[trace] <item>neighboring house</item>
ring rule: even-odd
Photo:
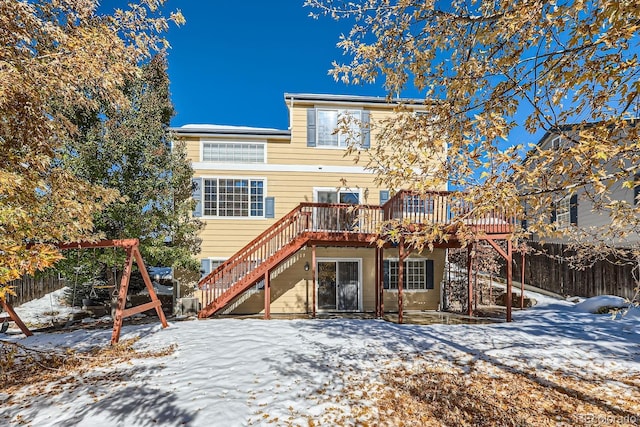
[[[525,272],[525,282],[556,293],[589,297],[604,294],[613,294],[631,298],[635,295],[634,289],[637,285],[632,272],[634,266],[628,262],[627,257],[616,256],[609,251],[605,253],[593,253],[593,259],[581,269],[572,268],[568,259],[574,252],[567,251],[568,243],[575,242],[574,238],[566,235],[560,237],[538,236],[532,233],[530,244],[535,250],[529,255]],[[582,239],[602,239],[603,231],[612,223],[608,213],[594,210],[594,200],[589,193],[593,189],[577,185],[568,185],[563,194],[556,194],[549,217],[550,222],[557,231],[575,231],[574,236],[578,236]],[[614,159],[630,170],[628,174],[616,180],[612,178],[615,170],[613,161],[607,166],[608,172],[603,174],[610,185],[608,192],[612,200],[624,201],[631,206],[638,206],[640,193],[640,174],[627,159]],[[539,149],[563,151],[568,149],[579,140],[578,130],[588,125],[566,125],[559,128],[554,132],[547,132],[536,145]],[[640,236],[626,223],[620,225],[628,227],[627,234],[617,240],[607,236],[604,239],[609,246],[626,249],[633,248],[637,250],[640,244]],[[635,185],[630,188],[623,186],[623,182],[634,180]],[[620,138],[629,138],[632,132],[620,132]],[[552,182],[554,177],[549,175],[546,179]],[[527,228],[526,218],[523,222],[523,227]],[[608,256],[604,259],[599,259],[603,254]],[[522,273],[518,270],[516,276]]]
[[[286,130],[212,125],[187,125],[173,129],[186,144],[193,168],[196,206],[194,214],[204,221],[201,258],[203,278],[200,282],[202,307],[201,317],[217,314],[315,314],[319,312],[363,312],[398,311],[399,305],[408,310],[439,309],[441,302],[441,285],[444,275],[446,249],[442,247],[420,253],[409,253],[388,244],[381,248],[376,247],[377,227],[383,219],[408,211],[430,221],[436,220],[438,204],[447,207],[438,199],[418,197],[400,192],[390,199],[395,192],[375,186],[373,174],[355,162],[354,156],[345,156],[347,142],[345,136],[335,130],[341,115],[348,114],[364,125],[362,129],[352,126],[360,136],[359,144],[365,157],[367,149],[376,144],[376,128],[368,125],[393,113],[394,103],[375,97],[305,94],[285,94],[284,100],[289,110],[290,128]],[[399,274],[404,277],[400,293],[398,290]]]
[[[573,188],[568,188],[564,194],[559,194],[555,199],[550,216],[550,220],[557,229],[565,229],[571,227],[579,227],[584,230],[596,230],[602,227],[606,227],[610,222],[610,217],[605,213],[594,211],[593,199],[586,192],[592,188],[577,186]],[[638,196],[640,192],[640,175],[639,171],[632,171],[626,178],[616,180],[608,190],[613,200],[623,200],[632,205],[640,203]],[[576,125],[566,125],[554,132],[547,132],[536,145],[542,149],[565,150],[574,140],[579,138]],[[624,246],[640,242],[640,236],[636,233],[631,233],[622,241],[615,242],[617,245]],[[634,178],[636,185],[632,188],[623,187],[623,182]],[[571,135],[571,141],[561,135]],[[545,239],[549,242],[554,240]],[[561,243],[567,240],[560,240]]]

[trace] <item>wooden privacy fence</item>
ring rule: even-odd
[[[60,278],[56,272],[45,276],[36,278],[29,276],[24,276],[20,279],[15,280],[9,283],[9,284],[17,295],[16,296],[10,295],[7,298],[7,302],[15,307],[35,299],[41,298],[47,294],[66,286],[66,281],[64,278]]]
[[[634,297],[636,284],[632,274],[632,265],[618,265],[613,262],[605,260],[596,262],[593,266],[584,270],[577,270],[570,268],[565,258],[569,254],[565,253],[566,245],[560,244],[529,242],[528,244],[536,251],[540,251],[550,255],[538,254],[526,254],[525,271],[525,283],[546,290],[562,295],[580,296],[587,297],[610,294],[628,298]],[[521,278],[521,266],[520,257],[516,254],[514,258],[514,277]],[[504,278],[504,268],[502,274]]]

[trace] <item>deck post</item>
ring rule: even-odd
[[[379,253],[379,249],[376,245],[375,252],[375,277],[374,281],[375,285],[374,287],[375,297],[375,318],[380,318],[380,295],[379,288],[380,282]]]
[[[467,248],[467,261],[468,283],[468,308],[467,312],[468,316],[473,316],[473,258],[472,254],[473,250],[473,244],[470,243]]]
[[[315,318],[316,316],[316,245],[312,245],[312,269],[311,267],[312,275],[312,317]]]
[[[512,319],[512,278],[513,268],[512,261],[513,263],[512,248],[512,244],[511,240],[507,240],[507,255],[506,259],[507,281],[507,289],[505,301],[506,307],[506,321],[511,323]]]
[[[520,308],[524,310],[524,294],[525,272],[525,252],[523,249],[521,252],[521,285],[520,304]]]
[[[384,281],[384,249],[379,247],[379,257],[378,261],[379,263],[377,267],[380,274],[380,279],[378,284],[379,288],[378,287],[379,297],[379,312],[380,318],[384,318],[384,285],[383,287]]]
[[[404,243],[404,239],[401,235],[399,243],[399,252],[398,275],[398,323],[403,324],[403,291],[404,269],[405,250]]]
[[[270,303],[271,299],[270,290],[270,273],[268,269],[264,274],[264,319],[268,321],[271,317],[270,310]]]

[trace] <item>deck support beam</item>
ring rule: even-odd
[[[374,284],[375,284],[374,288],[375,296],[375,318],[380,318],[380,294],[379,290],[380,284],[379,253],[379,249],[376,245],[375,252],[375,273]]]
[[[384,250],[382,247],[376,247],[375,252],[376,256],[375,260],[376,264],[376,285],[375,289],[376,293],[376,318],[383,318],[384,316]]]
[[[316,316],[316,245],[312,245],[312,264],[311,268],[312,274],[312,317],[315,318]]]
[[[403,324],[403,293],[404,271],[404,262],[410,253],[410,251],[406,251],[405,244],[403,235],[401,236],[399,242],[399,253],[398,276],[398,323]]]
[[[513,266],[513,257],[512,244],[511,240],[507,240],[507,257],[506,261],[507,267],[507,292],[505,300],[506,308],[506,321],[511,323],[512,319],[512,298]]]
[[[268,321],[271,317],[270,308],[271,296],[270,273],[268,269],[264,274],[264,319]]]
[[[507,284],[505,299],[506,311],[506,322],[512,322],[512,296],[513,274],[513,245],[511,241],[507,239],[507,248],[506,252],[491,238],[485,238],[486,241],[504,258],[506,262]]]

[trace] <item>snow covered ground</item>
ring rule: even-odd
[[[222,319],[174,322],[165,330],[156,323],[124,327],[121,340],[140,335],[136,348],[155,351],[175,343],[177,350],[166,357],[138,359],[94,372],[77,373],[81,386],[61,381],[54,393],[39,394],[34,392],[36,385],[24,388],[12,396],[3,395],[0,385],[0,425],[67,426],[181,426],[301,425],[306,426],[375,424],[376,405],[365,392],[368,387],[380,383],[381,373],[391,367],[415,362],[418,358],[434,365],[452,363],[462,366],[476,362],[544,376],[560,372],[564,375],[605,379],[593,385],[593,393],[638,394],[638,388],[615,379],[640,376],[640,322],[636,312],[617,320],[607,315],[595,315],[575,309],[575,304],[535,294],[538,305],[530,310],[514,312],[514,323],[451,325],[399,325],[379,320],[335,319],[327,320],[294,320]],[[44,350],[66,346],[79,349],[109,345],[111,329],[83,329],[58,333],[38,333],[28,339],[13,334],[7,339]],[[364,390],[360,400],[338,398],[347,386],[355,381]],[[89,380],[105,371],[118,375],[118,380]],[[371,406],[367,420],[360,419],[362,406]],[[29,310],[17,306],[17,313],[29,321]]]

